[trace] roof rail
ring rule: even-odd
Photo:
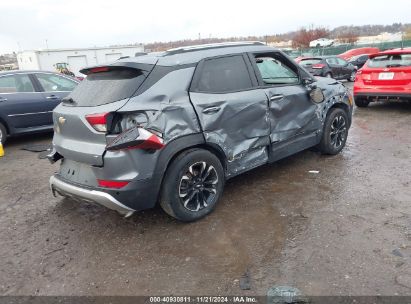
[[[217,48],[232,47],[240,46],[257,45],[266,45],[265,43],[258,41],[238,41],[234,42],[224,42],[220,43],[202,44],[198,45],[186,46],[170,49],[166,51],[166,55],[170,55],[175,54],[187,52],[201,50]]]

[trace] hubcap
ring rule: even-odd
[[[198,162],[191,165],[186,173],[181,178],[179,186],[179,196],[184,207],[189,210],[195,212],[207,207],[215,198],[217,194],[218,175],[214,167],[204,162]]]
[[[331,126],[331,130],[330,134],[331,144],[335,149],[340,149],[343,144],[346,138],[346,135],[347,131],[346,122],[344,116],[340,115],[337,115],[332,122]]]

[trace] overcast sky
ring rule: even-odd
[[[118,0],[0,0],[0,54],[21,50],[46,48],[46,38],[49,48],[103,46],[141,42],[166,41],[193,38],[197,38],[199,33],[204,37],[223,37],[274,34],[290,31],[311,24],[326,26],[331,29],[339,25],[390,24],[396,22],[411,23],[411,4],[409,0],[345,0],[339,1],[313,0],[295,1],[285,0],[235,1],[213,0],[204,1],[186,0],[160,0],[152,1]]]

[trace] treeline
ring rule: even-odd
[[[145,49],[152,51],[162,51],[173,48],[192,45],[224,42],[247,41],[275,42],[292,40],[296,47],[302,47],[306,45],[307,41],[311,39],[313,40],[320,37],[326,37],[334,39],[338,39],[344,42],[353,43],[357,40],[359,36],[370,36],[377,35],[383,32],[395,33],[402,31],[407,31],[407,29],[411,28],[411,24],[394,23],[390,25],[368,25],[356,26],[352,25],[346,26],[340,26],[330,30],[325,27],[316,27],[312,26],[304,27],[298,30],[280,34],[273,34],[261,36],[234,37],[224,38],[216,38],[216,37],[197,39],[189,39],[165,42],[156,42],[145,44]],[[299,39],[304,42],[301,43],[297,42]]]

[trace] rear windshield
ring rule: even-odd
[[[135,91],[139,88],[146,78],[148,72],[132,68],[116,68],[108,71],[89,74],[71,93],[68,97],[73,99],[73,104],[77,106],[96,106],[110,103],[131,97]]]
[[[411,65],[411,53],[409,54],[401,54],[385,55],[377,56],[369,60],[368,64],[368,67],[375,68],[379,68],[400,67],[410,67]]]
[[[321,59],[313,58],[315,59],[302,59],[300,63],[301,65],[306,66],[317,64],[321,62],[323,60]]]

